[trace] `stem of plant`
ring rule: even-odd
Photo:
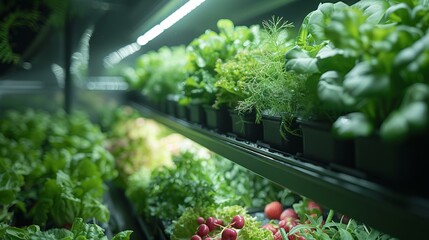
[[[280,232],[281,234],[283,239],[288,239],[288,237],[287,237],[285,229],[281,228],[280,227]]]
[[[332,219],[334,215],[334,211],[331,209],[330,209],[327,217],[325,223],[330,223],[328,222],[332,221]]]

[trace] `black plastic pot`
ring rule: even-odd
[[[222,133],[229,132],[231,131],[231,117],[227,109],[228,108],[222,107],[218,109],[213,108],[211,105],[204,105],[203,107],[205,112],[206,120],[206,126],[210,129],[212,129]]]
[[[180,119],[188,121],[189,119],[189,110],[188,106],[186,106],[178,104],[177,107],[176,112],[177,110],[177,117]]]
[[[429,135],[414,137],[402,143],[387,143],[381,140],[378,136],[374,136],[365,138],[358,138],[355,140],[356,156],[356,168],[366,173],[369,177],[383,182],[390,183],[394,186],[406,187],[408,189],[417,189],[422,188],[427,178],[427,172],[429,168],[429,162],[427,158],[427,149],[429,141]]]
[[[158,103],[158,110],[163,113],[168,114],[168,103],[166,99],[162,99],[164,100],[159,100]]]
[[[167,114],[171,116],[177,117],[177,110],[178,100],[173,96],[168,96],[167,99]]]
[[[198,124],[202,126],[205,126],[206,124],[206,115],[204,109],[201,104],[191,104],[187,107],[189,107],[189,121],[193,123]]]
[[[167,100],[167,113],[168,115],[176,117],[177,115],[177,111],[176,106],[177,108],[177,102],[173,100]]]
[[[141,91],[137,90],[132,90],[128,92],[127,95],[128,100],[137,102],[143,104],[147,105],[148,104],[148,100],[147,98]]]
[[[285,131],[282,132],[282,118],[279,116],[265,115],[265,113],[262,117],[263,135],[263,143],[268,145],[269,148],[292,154],[295,154],[303,151],[303,143],[302,136]],[[292,131],[297,132],[299,131],[299,126],[294,119],[290,127]]]
[[[297,119],[302,131],[303,139],[303,154],[304,158],[318,162],[325,163],[333,163],[344,166],[353,167],[354,165],[354,144],[352,140],[337,139],[331,132],[331,124],[326,122],[309,121],[301,119]]]
[[[261,124],[257,124],[255,123],[256,119],[256,115],[253,113],[244,114],[240,114],[236,111],[232,110],[228,110],[231,117],[232,133],[234,135],[239,138],[255,142],[262,139],[263,137],[263,131],[262,126]]]

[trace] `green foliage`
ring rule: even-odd
[[[173,156],[173,166],[158,167],[150,171],[146,168],[142,168],[129,177],[126,191],[131,200],[137,207],[139,212],[146,212],[148,216],[154,216],[166,221],[177,219],[188,208],[200,208],[212,205],[222,206],[227,205],[238,205],[251,208],[262,208],[266,202],[281,198],[286,202],[293,202],[296,196],[289,191],[282,188],[263,178],[252,173],[246,169],[237,165],[194,144],[191,145],[179,151],[177,155]]]
[[[325,88],[319,88],[322,100],[338,107],[339,103],[359,112],[339,118],[334,125],[334,131],[339,135],[345,137],[367,136],[373,134],[375,130],[380,130],[380,136],[387,141],[403,141],[409,136],[416,134],[429,128],[427,102],[425,96],[418,100],[409,102],[403,99],[415,91],[416,87],[427,89],[428,72],[426,71],[428,64],[427,44],[423,44],[428,38],[426,32],[428,28],[426,21],[429,10],[428,6],[411,3],[400,3],[389,5],[382,3],[374,7],[380,10],[371,13],[369,6],[363,7],[367,1],[363,2],[337,12],[332,17],[330,25],[326,27],[326,35],[333,45],[333,50],[340,51],[356,62],[352,68],[335,69],[335,77],[321,79],[320,83]],[[334,94],[328,97],[326,89],[331,89]],[[384,14],[381,18],[379,11]],[[421,121],[415,121],[418,117]]]
[[[217,188],[217,180],[214,175],[215,169],[212,160],[207,156],[198,156],[196,151],[185,151],[173,158],[174,166],[169,168],[159,168],[152,172],[150,181],[148,186],[145,190],[147,197],[147,207],[146,211],[151,216],[156,216],[164,220],[169,220],[178,218],[187,207],[204,207],[215,203],[215,199]]]
[[[418,84],[422,88],[426,88],[428,76],[427,68],[429,61],[427,42],[428,17],[429,9],[426,1],[370,1],[364,0],[350,6],[340,3],[326,3],[319,5],[318,9],[308,14],[302,25],[294,48],[286,52],[286,70],[304,74],[310,74],[316,80],[311,86],[316,92],[315,99],[319,98],[319,109],[326,113],[332,121],[337,118],[334,124],[334,131],[337,135],[345,137],[368,136],[378,131],[385,141],[401,141],[412,135],[429,128],[426,97],[414,102],[403,103],[406,92],[415,91],[413,85]]]
[[[218,78],[217,73],[217,69],[221,63],[233,57],[239,52],[248,47],[253,41],[257,41],[258,27],[235,26],[230,20],[224,19],[220,19],[217,24],[219,32],[208,30],[190,43],[187,48],[189,55],[188,64],[188,75],[187,79],[182,86],[182,91],[180,97],[180,104],[188,104],[192,102],[208,104],[213,104],[217,93],[217,87],[215,84]]]
[[[114,178],[117,174],[114,165],[113,157],[103,147],[104,136],[98,127],[92,124],[85,115],[77,113],[69,115],[61,112],[51,115],[46,113],[29,110],[23,113],[12,111],[8,112],[0,121],[0,145],[2,150],[0,154],[0,179],[3,184],[0,190],[2,196],[2,205],[0,217],[0,221],[4,223],[15,222],[18,226],[29,222],[37,224],[45,228],[60,227],[66,224],[71,224],[75,218],[80,217],[86,220],[93,218],[106,223],[110,217],[107,209],[102,203],[102,199],[105,188],[103,182]]]
[[[127,108],[122,109],[124,116],[118,116],[114,123],[112,122],[107,133],[108,137],[106,142],[106,146],[109,151],[114,157],[116,164],[115,166],[119,173],[120,179],[123,184],[127,185],[128,177],[144,168],[150,172],[156,168],[166,165],[171,165],[171,153],[165,150],[167,146],[169,138],[173,138],[174,136],[159,124],[152,120],[139,117],[135,109]]]
[[[67,11],[68,0],[61,1],[51,0],[47,0],[25,1],[20,0],[16,1],[11,1],[4,3],[0,3],[0,63],[9,64],[17,64],[21,59],[23,52],[22,48],[27,47],[18,45],[27,42],[27,39],[18,39],[24,35],[19,35],[24,31],[30,32],[37,34],[45,25],[49,26],[60,27],[63,25],[66,11]]]
[[[256,65],[256,61],[253,57],[252,51],[242,51],[238,53],[231,59],[224,62],[218,61],[215,69],[218,74],[218,79],[214,85],[217,88],[215,104],[213,106],[218,109],[221,106],[226,106],[231,109],[236,108],[239,102],[249,97],[250,93],[249,83],[256,80],[252,74],[252,70]]]
[[[237,109],[242,112],[246,112],[255,111],[257,117],[256,122],[260,121],[263,113],[284,117],[285,122],[291,117],[302,115],[313,99],[311,95],[308,91],[308,85],[311,80],[308,73],[303,74],[293,71],[286,71],[284,65],[285,65],[284,54],[293,48],[293,40],[289,31],[293,26],[279,18],[274,18],[269,21],[263,22],[263,31],[261,31],[261,40],[255,48],[255,51],[251,52],[249,58],[254,59],[253,65],[248,67],[250,79],[245,85],[249,92],[238,104]],[[240,65],[248,64],[243,61]],[[314,106],[318,103],[314,101]]]
[[[320,212],[318,208],[308,208],[309,204],[311,200],[307,198],[303,198],[302,200],[293,204],[294,209],[298,215],[300,222],[297,226],[294,227],[285,235],[289,237],[296,236],[301,236],[307,239],[339,240],[349,239],[354,240],[372,239],[377,240],[386,239],[395,239],[391,237],[356,221],[348,218],[341,214],[337,214],[331,209],[327,215]]]
[[[0,224],[0,238],[6,240],[27,240],[34,239],[57,240],[106,240],[108,239],[104,232],[104,229],[99,226],[95,224],[89,223],[84,223],[83,219],[78,218],[74,220],[71,230],[69,230],[64,228],[60,229],[50,229],[46,231],[42,231],[38,225],[31,225],[27,227],[20,228],[9,226],[5,224]],[[132,231],[124,231],[115,235],[111,240],[127,240],[131,238]]]
[[[185,79],[186,75],[187,54],[184,46],[177,46],[175,47],[163,47],[156,51],[151,51],[141,56],[137,59],[135,69],[126,68],[123,70],[123,74],[133,89],[142,90],[143,94],[152,100],[159,100],[166,99],[168,94],[178,94],[179,84]]]

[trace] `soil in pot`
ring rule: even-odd
[[[303,157],[309,160],[324,163],[334,163],[343,166],[354,167],[354,144],[352,140],[338,139],[331,132],[331,124],[326,122],[308,121],[310,120],[297,119],[298,122],[302,131],[303,139]]]
[[[238,112],[233,110],[229,110],[229,113],[231,117],[231,120],[232,134],[238,136],[236,137],[255,142],[262,139],[263,137],[263,129],[261,124],[255,124],[256,116],[254,113],[243,114],[239,114]]]
[[[265,115],[265,113],[262,117],[263,135],[263,143],[268,145],[272,149],[292,154],[295,154],[303,151],[303,143],[302,136],[285,131],[282,135],[282,118],[279,116]],[[299,126],[294,119],[290,127],[292,131],[297,132]]]
[[[218,109],[213,108],[211,105],[204,105],[203,107],[205,112],[206,120],[206,126],[211,129],[215,130],[222,133],[229,132],[231,131],[231,117],[226,107],[221,107]]]

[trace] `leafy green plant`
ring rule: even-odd
[[[76,218],[73,222],[70,230],[64,228],[56,229],[50,229],[43,232],[38,225],[31,225],[27,227],[19,228],[0,223],[0,239],[9,239],[22,240],[35,239],[58,240],[72,240],[76,239],[83,240],[107,240],[108,238],[105,234],[105,230],[96,224],[92,223],[86,223],[80,218]],[[132,231],[123,231],[117,234],[110,240],[129,240],[132,233]]]
[[[186,77],[187,54],[184,46],[175,46],[173,47],[163,47],[155,51],[151,51],[142,55],[137,59],[135,69],[126,68],[122,71],[125,78],[130,84],[133,89],[141,90],[143,94],[152,100],[161,100],[166,99],[169,94],[178,94],[179,85]]]
[[[411,88],[406,91],[415,91],[413,84],[425,82],[425,70],[423,70],[425,55],[425,48],[422,44],[427,26],[425,22],[427,7],[427,3],[416,1],[403,2],[399,3],[392,1],[360,1],[350,7],[342,3],[327,3],[319,5],[318,9],[307,15],[300,30],[296,46],[286,53],[286,70],[309,74],[316,79],[311,89],[316,91],[316,96],[319,100],[319,109],[332,121],[342,115],[334,124],[334,130],[339,136],[346,137],[367,136],[380,130],[381,136],[386,140],[395,140],[404,139],[408,133],[413,133],[423,130],[427,117],[424,94],[420,94],[420,100],[402,102],[405,95],[409,95],[404,89]],[[418,63],[412,60],[411,53],[419,57]],[[413,103],[412,111],[404,105]],[[408,64],[412,64],[415,68],[406,70]],[[411,50],[415,42],[415,51]],[[407,112],[407,116],[399,113]],[[422,120],[416,122],[417,117]],[[401,106],[401,110],[395,111]],[[391,116],[392,111],[396,113]]]
[[[102,222],[107,222],[109,218],[109,211],[103,204],[102,199],[105,188],[104,181],[112,179],[117,175],[112,157],[103,146],[104,137],[99,128],[94,125],[82,114],[67,115],[61,112],[53,115],[29,110],[24,113],[9,111],[0,121],[0,145],[2,149],[0,156],[0,179],[4,184],[0,191],[2,198],[2,203],[0,219],[3,223],[13,223],[17,226],[25,226],[29,223],[37,224],[44,228],[61,227],[72,223],[74,219],[80,217],[86,220],[94,218]]]
[[[108,137],[106,142],[106,146],[110,153],[114,156],[117,169],[119,173],[119,178],[120,184],[124,186],[128,184],[128,177],[139,171],[142,167],[150,171],[162,166],[171,165],[171,153],[165,150],[167,147],[168,137],[176,137],[161,125],[151,120],[140,117],[136,111],[129,107],[118,109],[118,113],[117,119],[112,122],[107,132]]]
[[[159,218],[165,221],[170,221],[178,218],[188,207],[197,208],[206,207],[212,205],[222,206],[227,205],[238,205],[253,208],[262,207],[265,202],[280,198],[287,202],[293,202],[296,196],[289,191],[280,187],[221,157],[210,152],[191,142],[189,146],[179,151],[173,158],[173,165],[156,168],[151,171],[142,168],[129,177],[126,191],[128,196],[135,205],[140,213],[145,212],[147,217],[151,216]]]
[[[238,53],[232,58],[224,62],[218,61],[216,68],[218,75],[218,79],[214,85],[217,89],[214,107],[217,108],[224,105],[230,109],[235,109],[239,103],[241,101],[249,97],[250,93],[250,88],[249,84],[251,81],[255,81],[252,71],[256,64],[256,59],[254,58],[251,50],[246,50]]]
[[[251,58],[255,59],[254,63],[249,69],[250,80],[246,83],[249,93],[245,98],[240,100],[236,109],[242,112],[248,112],[255,111],[257,116],[256,121],[260,121],[263,114],[267,114],[275,116],[283,117],[286,122],[304,108],[305,98],[310,96],[305,94],[307,88],[306,83],[308,75],[285,70],[284,65],[284,53],[293,48],[293,43],[290,30],[293,26],[279,18],[273,18],[269,21],[263,21],[263,31],[261,31],[261,40],[257,46],[255,51],[251,52]]]
[[[422,43],[427,41],[427,24],[424,23],[429,9],[427,4],[416,2],[392,4],[388,9],[384,4],[376,16],[361,8],[362,4],[341,10],[332,15],[331,23],[326,27],[325,33],[333,45],[325,51],[328,57],[318,61],[319,65],[327,66],[334,58],[356,62],[352,65],[339,67],[327,71],[320,77],[319,90],[319,95],[324,102],[329,104],[332,108],[346,106],[353,110],[350,114],[340,117],[334,124],[334,131],[339,135],[345,137],[368,136],[378,132],[384,141],[402,141],[409,136],[420,133],[429,127],[428,117],[427,76],[427,47]],[[328,63],[322,64],[323,60]]]
[[[180,96],[180,103],[185,105],[193,102],[213,105],[217,89],[215,83],[217,80],[217,74],[215,70],[217,64],[233,57],[237,53],[248,46],[256,37],[257,31],[256,27],[235,26],[229,19],[222,19],[217,22],[217,26],[219,33],[209,30],[194,40],[188,45],[189,59],[189,65],[188,76],[182,86],[182,92]]]

